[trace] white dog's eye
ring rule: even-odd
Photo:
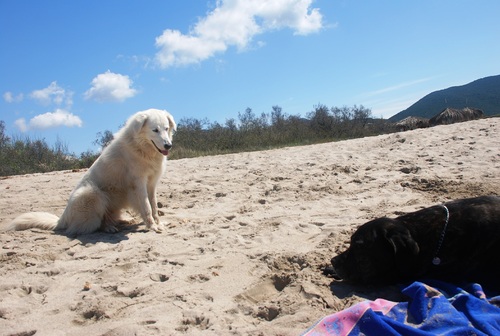
[[[153,132],[157,133],[160,131],[156,128],[152,130]]]

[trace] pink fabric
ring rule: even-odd
[[[308,336],[323,335],[332,334],[340,336],[347,336],[352,330],[363,314],[369,309],[380,312],[385,315],[398,303],[382,299],[378,299],[374,301],[365,301],[355,305],[354,306],[326,317],[321,320],[315,325],[305,332],[303,335]]]

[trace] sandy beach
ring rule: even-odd
[[[347,247],[350,236],[357,226],[376,217],[387,216],[392,217],[449,200],[484,195],[500,195],[500,117],[346,141],[263,151],[170,161],[160,184],[158,199],[161,204],[161,218],[167,228],[162,234],[146,231],[139,219],[116,234],[98,233],[71,238],[54,232],[39,230],[0,233],[0,335],[298,335],[323,316],[339,311],[363,300],[381,297],[391,300],[404,300],[397,287],[355,287],[325,276],[321,270],[333,256]],[[17,215],[30,211],[45,211],[61,216],[71,191],[84,172],[61,171],[56,172],[0,178],[0,224],[5,225]]]

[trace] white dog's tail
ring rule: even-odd
[[[25,230],[35,228],[46,230],[53,230],[56,226],[60,217],[49,213],[41,212],[32,212],[23,214],[15,218],[9,225],[7,229],[9,231],[14,231]]]

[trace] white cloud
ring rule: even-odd
[[[295,35],[306,35],[319,31],[323,26],[321,12],[316,8],[310,9],[312,0],[219,0],[215,9],[202,18],[186,36],[177,30],[166,29],[162,35],[156,38],[156,45],[160,50],[156,55],[156,60],[162,68],[198,63],[213,56],[217,53],[226,51],[228,47],[234,46],[241,50],[245,49],[253,37],[266,31],[287,28],[293,29]]]
[[[372,113],[374,117],[381,117],[387,119],[400,112],[404,110],[410,106],[418,100],[418,99],[405,99],[398,101],[389,102],[385,104],[381,104],[378,106],[373,106]]]
[[[23,118],[19,118],[21,119],[17,119],[15,122],[16,127],[22,132],[24,133],[25,132],[28,130],[28,125],[26,124],[26,120]]]
[[[39,103],[43,105],[55,104],[59,106],[64,103],[67,107],[72,105],[72,100],[73,92],[67,91],[63,88],[58,85],[56,81],[54,81],[47,87],[43,89],[33,91],[30,95],[31,98],[35,100]]]
[[[278,29],[285,28],[290,28],[294,30],[296,35],[307,35],[319,31],[322,27],[322,16],[318,8],[309,9],[313,0],[266,0],[264,1],[258,1],[254,4],[259,8],[255,11],[257,16],[262,16],[265,28]]]
[[[101,102],[121,102],[136,95],[137,90],[131,88],[133,81],[128,76],[119,74],[113,73],[108,70],[107,72],[97,75],[92,81],[92,86],[84,95],[85,99],[89,99]]]
[[[4,100],[8,103],[20,102],[24,99],[24,95],[21,93],[16,96],[11,92],[5,92],[3,95]]]
[[[53,112],[49,112],[35,116],[27,123],[24,118],[16,119],[15,124],[21,132],[25,132],[32,129],[45,129],[63,126],[68,127],[81,127],[83,123],[81,119],[77,116],[65,110],[61,109],[57,109]]]
[[[430,78],[424,78],[408,82],[401,83],[393,86],[366,93],[366,96],[374,96],[402,89],[403,88],[429,81],[433,79],[433,77],[428,77]]]

